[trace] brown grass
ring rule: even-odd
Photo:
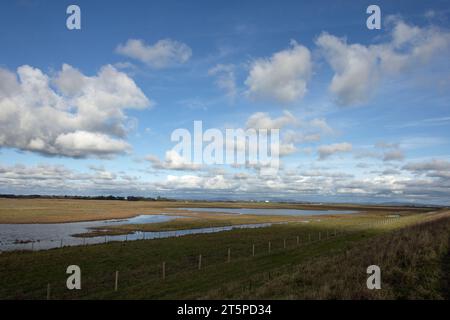
[[[281,269],[268,275],[269,279],[249,279],[249,285],[239,290],[241,283],[233,284],[218,291],[211,291],[205,298],[223,297],[237,299],[392,299],[448,299],[450,266],[449,260],[450,218],[450,211],[436,215],[427,221],[370,239],[346,250],[341,254],[321,258],[287,269]],[[366,268],[374,264],[381,268],[382,290],[368,290],[366,286],[367,275]]]
[[[376,206],[363,206],[347,204],[325,205],[277,203],[235,202],[179,201],[128,201],[106,200],[84,200],[62,199],[14,199],[0,198],[0,223],[51,223],[85,221],[89,221],[109,219],[127,218],[142,214],[148,214],[169,213],[188,216],[197,216],[189,211],[172,210],[169,208],[196,207],[248,208],[275,208],[298,209],[312,209],[323,210],[328,209],[359,210],[367,212],[414,212],[419,213],[431,210],[427,208],[390,207]]]

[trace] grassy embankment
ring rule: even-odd
[[[409,214],[399,218],[390,219],[389,224],[372,224],[377,221],[385,221],[387,212],[364,215],[334,217],[309,223],[289,223],[261,229],[237,230],[213,234],[193,235],[177,238],[147,240],[57,249],[37,252],[14,252],[0,254],[0,298],[45,299],[47,283],[51,284],[51,298],[71,299],[76,298],[147,298],[151,299],[174,298],[229,298],[240,297],[289,298],[366,297],[370,298],[401,297],[403,282],[397,280],[410,274],[409,279],[415,279],[416,273],[430,276],[432,284],[422,291],[407,283],[404,291],[418,297],[441,297],[441,260],[448,248],[448,213],[442,214],[446,222],[435,222],[420,228],[400,230],[409,225],[436,219],[438,214]],[[365,271],[369,262],[373,264],[379,263],[383,273],[382,284],[390,293],[383,296],[376,292],[364,290],[366,276]],[[82,270],[82,291],[70,291],[65,288],[66,275],[65,270],[69,264],[78,264]],[[114,292],[114,273],[119,269],[119,290]],[[161,270],[162,261],[166,261],[166,279],[162,281]],[[306,280],[294,280],[304,274],[303,269],[309,272]],[[202,253],[202,269],[198,270],[198,255]],[[231,249],[231,262],[226,263],[228,247]],[[409,250],[401,249],[402,238]],[[269,240],[271,244],[271,253],[267,252]],[[255,256],[252,256],[252,245],[255,245]],[[341,290],[342,283],[346,284],[348,289]],[[333,236],[334,230],[338,230],[338,236]],[[393,273],[398,277],[384,276]],[[297,246],[297,235],[301,242]],[[417,266],[428,266],[422,270]],[[318,241],[319,231],[322,240]],[[396,291],[391,288],[401,288]]]

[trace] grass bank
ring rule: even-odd
[[[349,251],[356,256],[358,247],[366,245],[366,241],[394,233],[406,226],[436,218],[447,213],[407,215],[401,218],[387,220],[384,216],[357,216],[344,219],[331,219],[309,224],[301,223],[290,223],[259,229],[246,229],[210,234],[200,234],[175,238],[119,242],[97,245],[64,248],[35,252],[8,252],[0,255],[0,299],[45,299],[47,286],[51,285],[51,299],[173,299],[214,297],[218,298],[237,297],[254,297],[286,298],[282,292],[264,293],[270,283],[284,283],[283,277],[291,277],[297,268],[322,261],[320,265],[326,266],[328,259],[334,259]],[[82,271],[82,290],[66,290],[66,267],[73,264],[79,265]],[[327,269],[322,267],[322,272],[313,275],[308,297],[312,297],[322,286],[322,280]],[[297,288],[291,288],[286,283],[287,298],[298,298],[292,292],[297,292]],[[379,242],[380,252],[390,252],[391,248],[384,242]],[[115,271],[119,271],[119,290],[114,292]],[[166,279],[162,279],[162,262],[166,265]],[[198,265],[200,253],[203,257],[200,271]],[[427,241],[416,245],[427,245],[424,250],[429,246]],[[333,261],[344,267],[340,260]],[[228,249],[230,249],[230,262],[228,262]],[[365,269],[361,273],[366,276]]]

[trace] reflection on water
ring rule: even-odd
[[[253,228],[266,227],[272,225],[268,223],[252,224],[247,224],[223,227],[205,228],[172,231],[150,232],[134,232],[134,234],[110,236],[101,236],[89,238],[82,238],[74,237],[71,235],[89,232],[91,228],[100,228],[114,225],[133,224],[142,224],[164,222],[179,218],[178,216],[170,216],[162,214],[160,215],[139,215],[133,218],[83,222],[42,224],[0,224],[0,251],[23,250],[39,250],[55,248],[62,246],[70,246],[100,243],[112,241],[123,241],[145,239],[163,238],[187,235],[191,234],[210,233],[224,231],[241,228]],[[348,214],[355,213],[358,211],[344,210],[311,210],[287,209],[218,208],[178,208],[178,210],[185,210],[197,212],[212,212],[230,214],[278,215],[295,216],[327,215],[332,214]]]
[[[314,210],[292,209],[271,209],[237,208],[177,208],[177,210],[182,210],[202,212],[211,212],[233,214],[242,214],[265,215],[275,215],[298,216],[323,215],[346,214],[350,214],[357,213],[357,211],[347,210]]]
[[[89,228],[97,227],[105,227],[113,225],[128,224],[136,224],[153,223],[169,221],[179,217],[175,216],[159,215],[140,215],[133,218],[127,219],[95,221],[89,222],[59,223],[47,224],[0,224],[0,251],[27,250],[40,250],[56,248],[63,246],[72,246],[94,244],[115,241],[128,241],[144,239],[150,239],[174,237],[195,234],[211,233],[231,230],[235,229],[269,227],[271,223],[234,225],[236,226],[214,227],[171,231],[151,232],[136,232],[127,235],[103,236],[88,238],[80,238],[71,236],[75,234],[90,232]]]
[[[104,227],[123,224],[139,224],[165,222],[177,218],[176,216],[158,215],[139,215],[135,217],[127,219],[119,219],[81,222],[61,223],[39,224],[0,224],[0,250],[5,251],[23,249],[48,249],[58,247],[62,245],[77,245],[81,244],[85,241],[91,243],[99,243],[105,240],[103,238],[82,240],[71,235],[89,232],[91,228]]]

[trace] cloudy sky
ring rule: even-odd
[[[368,30],[366,9],[372,1],[212,1],[74,1],[81,7],[81,30],[67,30],[65,9],[73,2],[17,0],[0,3],[0,193],[164,196],[185,198],[286,199],[305,201],[409,202],[450,204],[450,1],[377,1],[382,15],[382,30]],[[272,175],[262,175],[258,166],[196,165],[187,163],[172,151],[171,133],[179,127],[192,131],[194,120],[202,120],[204,128],[280,128],[281,169]]]

